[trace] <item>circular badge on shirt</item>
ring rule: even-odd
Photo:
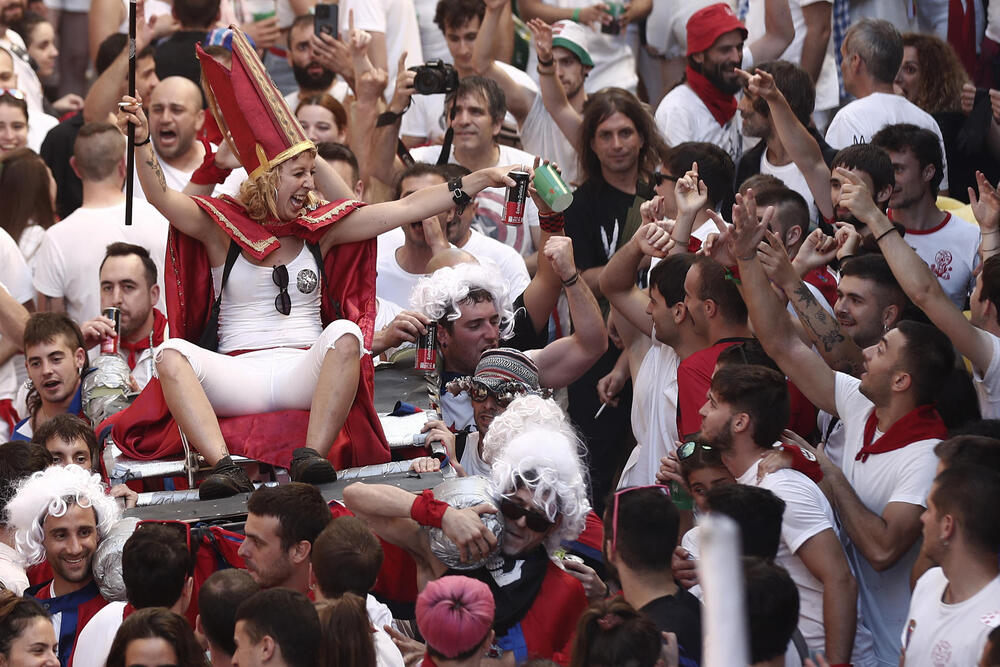
[[[318,277],[316,273],[310,269],[301,269],[297,275],[296,280],[297,288],[300,293],[309,294],[315,290],[318,284]]]

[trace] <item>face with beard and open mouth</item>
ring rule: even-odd
[[[0,0],[0,24],[7,26],[11,26],[22,18],[24,14],[25,4],[20,0],[16,0],[8,1]]]
[[[328,90],[333,83],[335,77],[335,73],[322,67],[317,61],[311,61],[306,66],[293,65],[293,71],[296,82],[301,89],[308,90],[320,90],[324,91]]]

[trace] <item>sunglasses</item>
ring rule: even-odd
[[[4,88],[0,90],[0,96],[7,95],[12,97],[18,100],[26,100],[25,94],[21,90],[12,88]]]
[[[524,508],[518,504],[504,497],[500,502],[500,510],[504,517],[512,521],[516,521],[523,517],[528,528],[533,531],[541,534],[551,528],[553,522],[549,521],[545,516],[538,512]]]
[[[667,174],[657,171],[652,174],[654,183],[656,187],[660,187],[665,181],[669,181],[676,182],[677,179]]]
[[[510,383],[500,386],[502,396],[485,385],[479,382],[474,381],[472,387],[469,391],[469,395],[473,402],[480,403],[485,401],[489,396],[493,396],[499,408],[506,408],[513,401],[515,397],[510,395],[512,393],[524,393],[524,388],[520,384],[514,383]]]
[[[612,521],[612,551],[616,551],[617,537],[617,528],[618,520],[619,500],[622,495],[641,489],[658,489],[669,498],[672,496],[668,487],[660,484],[648,485],[624,488],[614,493]]]
[[[677,454],[678,460],[684,460],[690,457],[699,449],[710,451],[714,450],[711,446],[695,441],[687,441],[677,448]]]
[[[272,276],[272,282],[279,288],[279,292],[275,299],[274,304],[275,310],[286,317],[290,314],[291,306],[290,297],[288,292],[289,276],[287,268],[284,264],[273,267]]]

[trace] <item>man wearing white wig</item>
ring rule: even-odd
[[[40,600],[50,613],[59,641],[58,651],[60,663],[64,667],[69,663],[79,631],[107,602],[101,595],[91,573],[91,562],[97,548],[121,514],[115,500],[106,493],[99,476],[73,464],[63,467],[53,466],[32,475],[20,485],[16,494],[7,505],[8,525],[14,532],[16,549],[30,566],[47,561],[53,572],[53,579],[29,588],[26,593]]]
[[[464,376],[473,376],[484,351],[497,347],[501,341],[513,335],[515,317],[508,286],[496,272],[477,264],[459,264],[441,269],[419,280],[411,295],[411,307],[437,323],[437,345],[443,362],[441,378],[443,384]],[[600,310],[592,293],[574,268],[573,277],[563,282],[575,332],[542,348],[525,351],[537,367],[538,383],[541,387],[556,389],[566,386],[581,376],[607,349],[607,338]],[[469,395],[464,391],[455,397],[443,391],[441,398],[444,423],[453,430],[465,429],[475,423]]]
[[[511,652],[517,664],[531,658],[568,659],[571,639],[577,620],[588,604],[582,584],[558,567],[550,557],[563,540],[572,540],[582,532],[590,505],[587,498],[588,486],[578,441],[568,428],[536,427],[513,436],[504,446],[490,452],[493,458],[490,479],[496,495],[496,507],[486,503],[465,509],[456,509],[436,499],[429,489],[418,496],[393,486],[356,483],[344,489],[344,502],[350,510],[366,521],[380,537],[405,549],[416,561],[418,586],[449,573],[448,567],[432,553],[427,528],[440,528],[457,546],[465,562],[485,559],[498,543],[494,535],[478,516],[500,512],[504,520],[499,552],[489,566],[460,571],[489,585],[496,603],[496,651]]]

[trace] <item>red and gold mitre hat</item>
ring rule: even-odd
[[[230,26],[232,33],[232,63],[229,69],[202,50],[200,44],[196,48],[202,71],[202,83],[213,115],[221,131],[252,180],[256,178],[272,167],[304,151],[314,149],[315,145],[307,138],[302,128],[271,79],[243,32],[235,26]]]

